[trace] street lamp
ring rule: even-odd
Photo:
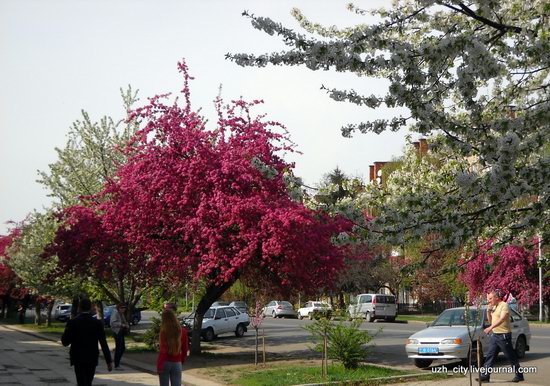
[[[543,236],[539,235],[538,240],[538,251],[539,273],[539,321],[541,321],[542,323],[543,317],[543,303],[542,270],[542,237]]]

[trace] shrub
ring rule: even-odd
[[[325,319],[319,319],[312,324],[304,328],[312,333],[313,338],[316,344],[314,348],[317,351],[324,352],[324,338],[326,335],[327,343],[327,350],[328,358],[341,361],[346,369],[354,369],[358,367],[360,361],[364,361],[368,353],[367,344],[372,341],[374,336],[365,331],[358,329],[362,321],[354,321],[350,323],[342,322],[335,323]]]
[[[151,349],[158,351],[159,349],[160,322],[160,318],[154,317],[151,320],[152,325],[143,335],[142,341]]]

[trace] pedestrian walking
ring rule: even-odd
[[[182,382],[182,365],[186,360],[189,347],[188,340],[187,330],[181,327],[174,312],[170,309],[165,309],[162,313],[161,317],[160,338],[159,336],[160,347],[157,362],[157,372],[159,376],[160,386],[181,386]]]
[[[20,324],[24,324],[25,320],[25,308],[22,303],[19,303],[17,308],[18,322]]]
[[[61,341],[64,346],[70,346],[70,363],[74,368],[75,373],[78,386],[91,386],[94,377],[99,355],[98,344],[99,342],[109,371],[112,371],[112,361],[111,356],[107,342],[103,325],[100,321],[93,317],[91,313],[91,303],[89,299],[83,299],[79,302],[78,315],[74,318],[69,320],[66,325]]]
[[[523,374],[520,370],[520,366],[512,341],[510,314],[509,306],[503,299],[503,295],[500,290],[493,290],[487,294],[487,318],[490,326],[484,329],[485,334],[491,334],[488,352],[484,366],[480,370],[481,373],[480,378],[482,382],[489,382],[492,367],[494,362],[500,351],[504,353],[507,359],[511,362],[515,376],[511,381],[517,383],[525,380]]]
[[[116,306],[116,307],[111,316],[110,322],[111,330],[113,331],[115,340],[115,351],[114,358],[115,370],[122,370],[120,365],[121,359],[125,351],[125,337],[129,332],[129,325],[126,319],[126,312],[127,308],[125,304],[121,303]]]

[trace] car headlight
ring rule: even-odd
[[[407,342],[407,344],[419,344],[419,343],[418,339],[408,339]]]
[[[441,344],[462,344],[462,339],[460,338],[453,338],[451,339],[445,339],[441,341]]]

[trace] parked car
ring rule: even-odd
[[[114,305],[109,305],[104,307],[103,312],[104,322],[106,326],[110,326],[110,321],[113,310],[117,307]],[[141,310],[139,309],[134,309],[130,322],[131,325],[137,325],[141,320]]]
[[[473,338],[473,349],[472,358],[477,358],[477,340],[479,336],[482,347],[482,362],[488,350],[490,337],[482,330],[489,325],[486,316],[486,307],[479,308],[470,308],[467,315],[464,307],[448,309],[442,312],[434,322],[428,324],[427,328],[410,336],[405,347],[408,357],[412,359],[417,367],[426,368],[435,360],[461,360],[467,364],[470,339],[468,332],[469,328]],[[514,310],[510,308],[510,314],[512,330],[512,339],[513,345],[519,358],[523,358],[529,349],[531,334],[529,325],[527,320]]]
[[[70,304],[60,304],[55,307],[54,312],[54,319],[62,322],[65,322],[69,320],[71,315],[72,305]]]
[[[237,308],[228,306],[222,306],[218,307],[212,307],[207,310],[203,318],[201,333],[201,335],[205,341],[211,341],[221,334],[233,333],[238,337],[242,337],[247,330],[250,320],[247,313],[241,313]],[[193,326],[195,313],[193,312],[182,320],[182,324],[191,332]]]
[[[248,307],[245,301],[233,301],[228,305],[236,308],[242,313],[248,313]]]
[[[329,304],[325,302],[315,301],[307,301],[304,306],[298,309],[298,318],[302,319],[307,316],[310,320],[320,316],[330,318],[332,314],[332,308]]]
[[[366,322],[370,322],[376,319],[384,319],[388,321],[394,321],[397,315],[397,308],[395,296],[382,294],[361,294],[356,296],[355,300],[348,308],[348,313],[350,318],[365,318]]]
[[[263,308],[262,312],[263,316],[270,316],[274,318],[291,317],[296,318],[298,315],[296,311],[294,310],[293,306],[290,302],[286,301],[271,301]]]

